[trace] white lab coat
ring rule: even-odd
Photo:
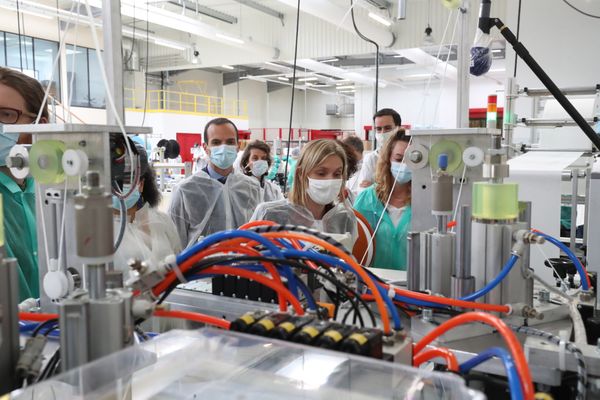
[[[221,231],[229,229],[236,229],[249,221],[254,210],[260,202],[261,194],[261,188],[257,180],[237,172],[231,173],[224,184],[212,178],[204,171],[200,172],[183,180],[174,188],[169,209],[169,214],[177,229],[182,243],[186,248],[197,242],[199,238]]]
[[[168,255],[181,253],[182,248],[181,241],[174,225],[168,215],[160,211],[156,208],[152,208],[146,203],[141,209],[136,212],[133,222],[127,223],[122,241],[114,256],[114,263],[115,269],[124,272],[124,280],[128,279],[129,273],[128,260],[135,259],[150,262],[153,266],[164,260]],[[115,238],[118,234],[120,225],[120,217],[116,215],[114,224]]]
[[[365,189],[360,187],[361,181],[369,181],[373,184],[375,181],[376,169],[379,156],[379,151],[377,150],[369,153],[364,156],[361,170],[357,173],[358,177],[358,183],[356,184],[356,188],[358,193]]]

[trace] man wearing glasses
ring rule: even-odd
[[[379,149],[383,147],[387,139],[396,133],[401,126],[401,118],[398,112],[389,108],[385,108],[380,110],[373,116],[374,128],[376,135],[376,150],[368,154],[364,158],[359,177],[361,190],[372,185],[375,180],[375,174],[379,153]]]
[[[24,124],[34,123],[43,101],[44,91],[41,84],[36,80],[17,71],[0,67],[0,192],[3,208],[6,256],[16,258],[19,266],[19,301],[39,297],[39,279],[37,257],[37,244],[35,214],[35,200],[34,183],[31,177],[20,179],[13,177],[8,169],[6,159],[11,148],[16,144],[31,144],[31,135],[4,133],[1,125]],[[39,123],[48,123],[48,109],[44,106]]]

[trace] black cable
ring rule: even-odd
[[[570,3],[566,0],[563,0],[563,2],[574,10],[581,14],[591,18],[600,19],[600,16],[588,13],[576,7]]]
[[[60,360],[60,349],[57,349],[49,360],[44,368],[41,372],[36,379],[36,383],[44,380],[54,375],[57,367]]]
[[[17,18],[18,34],[19,55],[20,61],[20,69],[22,73],[23,71],[23,63],[22,48],[22,44],[21,37],[22,39],[21,30],[21,25],[20,16],[21,12],[20,11],[19,0],[17,0],[16,3]]]
[[[149,56],[149,5],[146,1],[146,51],[145,68],[144,75],[145,73],[144,86],[144,106],[142,122],[141,126],[144,127],[146,117],[147,109],[147,94],[148,78]],[[147,142],[147,139],[144,141]]]
[[[133,54],[133,52],[135,45],[136,21],[135,14],[136,8],[134,3],[133,10],[133,20],[132,39],[132,45],[130,53],[128,58],[123,62],[125,66],[131,61]]]
[[[284,194],[288,192],[287,180],[290,155],[291,141],[293,118],[293,112],[295,92],[296,82],[297,58],[298,48],[299,28],[300,10],[300,6],[301,0],[298,0],[297,3],[296,26],[295,36],[294,55],[293,68],[292,85],[291,102],[290,109],[289,128],[288,132],[287,155],[287,160],[284,171]]]
[[[380,49],[378,43],[362,34],[358,28],[356,23],[354,11],[354,5],[353,0],[350,0],[351,10],[351,17],[354,29],[358,36],[365,41],[370,43],[374,45],[376,49],[376,75],[375,80],[374,103],[374,115],[378,110],[378,97],[379,75],[379,67]]]
[[[213,257],[206,259],[190,268],[183,276],[189,276],[194,275],[214,265],[226,263],[228,264],[236,262],[267,262],[276,265],[288,266],[301,269],[312,272],[322,277],[341,289],[344,294],[351,292],[352,296],[345,296],[353,306],[355,310],[360,311],[359,302],[367,309],[373,326],[376,326],[375,316],[366,303],[355,290],[336,278],[335,279],[321,271],[315,270],[296,260],[270,258],[259,256],[252,256],[234,257],[226,256],[224,257]],[[176,287],[180,282],[176,281],[167,288],[159,300],[157,304],[161,304]]]
[[[58,319],[57,318],[53,318],[45,321],[41,323],[34,329],[32,333],[32,337],[33,337],[37,336],[42,329],[47,326],[49,326],[53,324],[57,324],[58,323]]]
[[[519,0],[518,9],[517,30],[516,38],[517,36],[517,41],[519,40],[520,32],[521,15],[522,7],[522,0]],[[516,77],[517,71],[517,65],[519,57],[516,53],[515,55],[514,70],[513,77]]]

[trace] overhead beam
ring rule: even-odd
[[[284,14],[253,0],[233,0],[238,3],[254,9],[281,20],[283,25],[284,19]]]
[[[338,6],[332,2],[320,0],[303,0],[301,3],[301,11],[328,22],[349,32],[356,34],[352,22],[351,18],[343,18],[347,13],[347,8]],[[382,28],[365,19],[361,15],[357,15],[356,18],[358,27],[364,35],[373,40],[383,47],[391,47],[395,41],[395,37],[391,30]],[[279,2],[295,9],[297,8],[297,0],[277,0]]]
[[[167,2],[197,13],[202,14],[215,19],[231,24],[235,24],[239,21],[236,17],[219,11],[200,4],[196,1],[196,2],[189,0],[171,0]]]

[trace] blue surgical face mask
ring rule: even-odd
[[[128,210],[136,206],[140,199],[141,195],[138,189],[136,187],[129,196],[124,199],[126,208]],[[120,210],[120,200],[117,196],[113,195],[112,197],[113,209]],[[127,194],[128,189],[126,185],[122,192]]]
[[[406,164],[401,162],[395,162],[393,161],[390,168],[391,172],[397,183],[402,184],[412,181],[412,172]]]
[[[6,166],[6,160],[12,147],[16,145],[19,137],[19,133],[3,133],[1,123],[0,125],[0,166]]]
[[[221,169],[227,169],[231,167],[234,163],[236,159],[237,155],[237,146],[224,144],[219,146],[210,147],[210,159],[212,163],[216,166]]]

